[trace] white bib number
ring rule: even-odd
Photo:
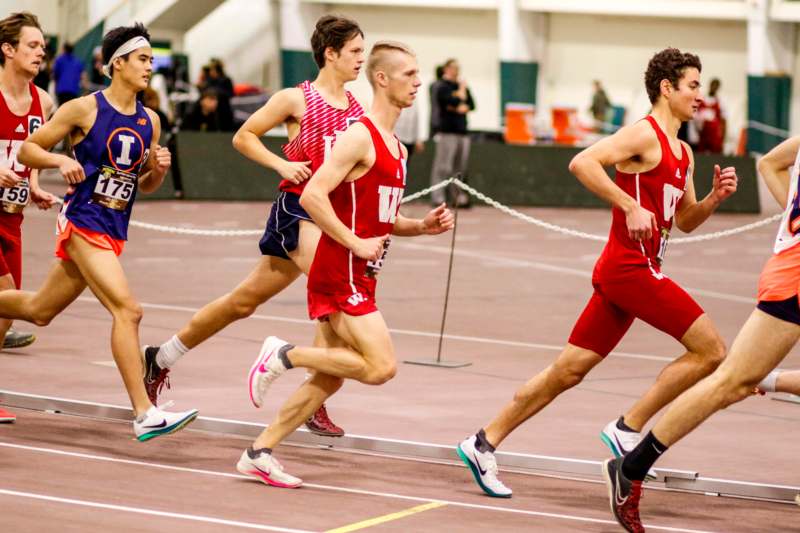
[[[375,261],[368,261],[366,265],[366,275],[369,277],[376,277],[382,268],[387,255],[391,239],[385,239],[383,246],[383,251],[380,258]]]
[[[103,172],[99,175],[93,196],[93,200],[107,207],[117,210],[124,210],[131,198],[134,190],[135,184],[133,180],[122,175],[107,172]]]
[[[30,187],[28,179],[22,179],[16,187],[0,188],[0,205],[4,212],[13,213],[21,212],[28,203],[30,196]]]

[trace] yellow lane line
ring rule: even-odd
[[[431,502],[431,503],[420,505],[401,511],[362,521],[358,522],[338,528],[326,531],[325,533],[347,533],[366,528],[383,523],[396,520],[415,514],[447,505],[445,502]]]

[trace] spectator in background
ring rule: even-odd
[[[88,80],[89,90],[92,91],[101,90],[107,86],[110,80],[104,76],[102,70],[103,64],[101,47],[94,47],[91,68],[89,69]]]
[[[164,145],[169,149],[172,159],[172,163],[170,169],[170,173],[173,182],[174,194],[176,198],[183,198],[182,178],[178,159],[177,142],[176,136],[171,122],[160,106],[160,95],[153,87],[147,87],[142,93],[142,102],[144,106],[154,111],[160,118],[162,138],[158,143]]]
[[[436,85],[435,94],[439,120],[435,137],[436,149],[431,176],[431,185],[435,185],[452,176],[459,174],[465,179],[470,151],[470,139],[467,133],[467,114],[475,108],[474,101],[465,81],[459,77],[460,69],[458,62],[454,59],[448,59],[443,66],[441,83]],[[445,201],[445,189],[438,189],[431,194],[432,204],[437,205]],[[455,203],[458,207],[469,207],[469,197],[459,189]]]
[[[213,89],[208,88],[203,90],[200,99],[195,104],[192,109],[182,122],[181,129],[199,131],[223,131],[220,127],[219,112],[219,100],[217,94]]]
[[[218,99],[218,108],[217,112],[221,131],[233,131],[233,114],[230,101],[234,93],[232,80],[227,75],[224,70],[224,66],[221,60],[212,57],[208,66],[207,76],[205,80],[203,89],[207,88],[215,91]]]
[[[33,81],[36,86],[42,89],[46,92],[48,92],[52,74],[53,62],[53,57],[49,47],[46,47],[45,52],[45,56],[40,65],[39,72],[36,76]]]
[[[600,132],[604,131],[604,126],[608,119],[608,111],[612,105],[600,81],[598,80],[593,80],[594,90],[590,110],[595,122],[595,131]]]
[[[146,87],[142,93],[142,102],[144,106],[154,111],[158,116],[160,120],[162,134],[170,131],[170,122],[167,116],[160,108],[160,97],[157,91],[151,87]]]
[[[53,77],[55,80],[55,88],[58,104],[60,105],[81,95],[81,79],[84,69],[84,65],[78,58],[73,55],[73,45],[70,43],[65,43],[63,47],[63,53],[56,58],[53,69]]]
[[[695,119],[699,133],[699,140],[697,144],[697,151],[701,152],[718,153],[722,153],[724,145],[724,141],[726,133],[726,115],[719,99],[718,94],[721,84],[719,79],[715,78],[710,81],[708,97],[704,98],[700,105]]]
[[[424,144],[419,135],[419,116],[416,101],[410,107],[404,108],[401,113],[395,126],[395,134],[407,150],[407,163],[415,153],[424,151]]]
[[[438,131],[440,120],[440,113],[438,104],[436,98],[436,93],[442,82],[442,78],[444,70],[444,66],[441,65],[436,67],[435,72],[435,80],[429,87],[430,114],[429,129],[429,137],[433,138]]]

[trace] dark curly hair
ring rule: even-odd
[[[150,41],[150,34],[144,25],[137,22],[134,26],[124,26],[115,28],[106,33],[102,42],[102,59],[104,64],[108,64],[111,57],[118,48],[130,39],[140,36]],[[130,53],[120,56],[127,61]],[[111,68],[111,74],[113,74],[113,65]]]
[[[311,45],[315,62],[322,69],[325,65],[325,51],[328,47],[332,48],[334,52],[340,52],[347,42],[359,35],[363,38],[364,34],[357,22],[347,18],[334,15],[325,15],[317,21],[316,26],[311,38]]]
[[[677,88],[680,78],[684,75],[684,71],[688,68],[695,68],[700,72],[702,69],[701,62],[698,56],[690,53],[685,53],[675,48],[668,48],[656,53],[650,60],[645,75],[645,84],[649,99],[652,104],[655,104],[660,94],[660,82],[665,79],[668,80],[673,87]]]

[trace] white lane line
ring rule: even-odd
[[[133,258],[133,262],[144,263],[177,263],[181,261],[181,259],[174,257],[146,257],[137,257]]]
[[[556,345],[506,340],[500,339],[449,334],[445,334],[444,339],[452,340],[518,347],[559,351],[563,350],[564,345]],[[674,357],[659,356],[655,355],[621,352],[613,351],[610,355],[617,357],[646,360],[668,362],[674,361]],[[314,323],[310,320],[270,315],[253,314],[249,318],[261,320],[310,325]],[[181,312],[195,313],[200,309],[183,306],[139,302],[144,309],[154,309]],[[438,339],[440,333],[390,328],[389,332],[397,334]],[[93,297],[79,297],[76,301],[98,304],[100,303]]]
[[[304,483],[303,487],[339,492],[427,503],[432,502],[442,503],[460,507],[534,516],[593,523],[617,525],[616,521],[564,514],[543,512],[469,503],[456,501],[409,496],[393,493],[372,491],[325,485]],[[30,451],[95,460],[155,468],[167,470],[231,478],[253,480],[248,476],[223,472],[183,467],[96,455],[0,442],[0,446]],[[649,529],[689,533],[712,533],[707,531],[661,526],[647,525]],[[283,531],[297,531],[295,530],[279,530]]]
[[[510,266],[517,266],[528,267],[540,270],[572,275],[590,280],[592,276],[590,271],[558,266],[537,261],[533,261],[503,257],[491,251],[477,251],[455,250],[455,255],[489,261],[493,261]],[[745,297],[731,294],[688,287],[683,288],[691,293],[723,300],[754,305],[756,300],[751,297]],[[402,248],[413,249],[445,254],[450,254],[450,248],[401,242],[393,245]]]
[[[259,524],[215,518],[206,516],[160,511],[150,509],[109,504],[85,500],[80,500],[5,489],[0,489],[0,495],[20,497],[74,505],[140,514],[216,524],[241,528],[290,533],[313,533],[307,530],[302,530],[263,525]]]
[[[154,245],[162,245],[175,246],[179,245],[184,246],[192,244],[192,240],[183,238],[150,238],[146,240],[147,244]]]

